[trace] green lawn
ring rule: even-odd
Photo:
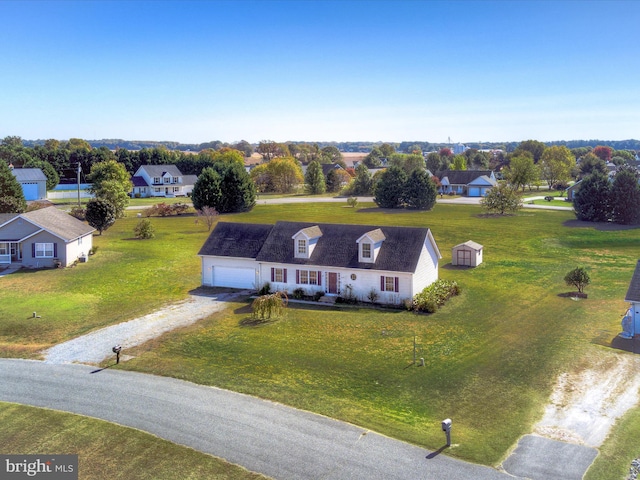
[[[36,454],[78,454],[78,478],[82,480],[103,479],[151,480],[168,479],[216,480],[224,478],[230,480],[255,480],[267,478],[184,446],[178,445],[141,431],[86,417],[56,411],[0,402],[0,442],[3,454],[31,455]]]
[[[117,367],[163,374],[246,392],[338,418],[437,450],[444,442],[439,421],[450,416],[454,422],[452,455],[485,464],[497,464],[541,416],[557,374],[608,343],[620,330],[620,315],[626,307],[624,296],[640,252],[640,229],[600,230],[590,225],[575,226],[573,213],[561,211],[524,211],[513,217],[483,216],[480,207],[437,204],[432,212],[378,210],[372,203],[351,208],[341,203],[258,206],[248,213],[220,217],[224,221],[269,223],[290,218],[303,221],[430,226],[442,253],[440,277],[458,281],[463,293],[434,315],[415,315],[406,311],[304,307],[291,307],[284,319],[261,325],[248,326],[249,303],[242,303],[195,326],[171,334],[128,353],[138,357]],[[122,219],[95,242],[101,247],[91,260],[72,269],[22,273],[3,279],[3,300],[0,309],[0,345],[5,356],[33,356],[39,347],[155,309],[160,304],[177,300],[200,283],[199,260],[195,255],[207,236],[206,229],[191,217],[155,219],[159,238],[149,241],[131,240],[135,218]],[[469,239],[484,245],[484,264],[475,269],[455,269],[450,266],[451,247]],[[593,277],[586,300],[575,301],[558,295],[573,290],[563,283],[565,273],[583,264]],[[426,367],[411,367],[414,334]],[[634,459],[633,446],[628,439],[620,448]],[[34,310],[44,313],[41,320],[28,320]]]

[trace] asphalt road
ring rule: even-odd
[[[108,368],[103,369],[77,364],[47,364],[39,361],[0,359],[0,400],[77,413],[136,428],[213,455],[276,479],[333,479],[392,480],[396,479],[449,480],[500,480],[517,478],[488,467],[467,463],[362,429],[353,425],[241,394],[173,379]],[[455,443],[455,430],[452,434]]]

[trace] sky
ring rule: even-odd
[[[589,139],[616,140],[640,138],[640,0],[434,1],[373,0],[95,1],[0,0],[0,138],[15,134],[27,140],[79,138],[172,141],[184,143],[259,141],[356,141],[501,142],[531,139],[542,141]]]

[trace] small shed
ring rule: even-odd
[[[47,178],[40,168],[17,168],[11,171],[21,185],[25,199],[26,201],[42,200],[47,198],[47,191],[46,186]]]
[[[459,266],[476,267],[482,263],[483,259],[483,246],[473,241],[468,241],[461,244],[454,246],[452,250],[452,265]]]

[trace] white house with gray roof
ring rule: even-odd
[[[134,174],[132,178],[133,187],[132,196],[141,197],[174,197],[190,195],[197,179],[197,175],[183,175],[175,165],[141,165]]]
[[[438,265],[441,255],[430,229],[410,227],[328,224],[280,221],[273,225],[219,222],[199,252],[202,264],[202,285],[258,290],[268,282],[272,291],[286,291],[291,293],[300,287],[307,296],[318,292],[327,295],[343,296],[352,295],[359,300],[367,301],[373,291],[379,303],[398,304],[410,299],[438,279]]]
[[[92,239],[95,229],[80,221],[65,212],[61,211],[53,206],[20,214],[0,214],[0,267],[12,264],[16,264],[32,268],[52,267],[58,264],[62,266],[69,266],[77,260],[87,258],[92,247]]]

